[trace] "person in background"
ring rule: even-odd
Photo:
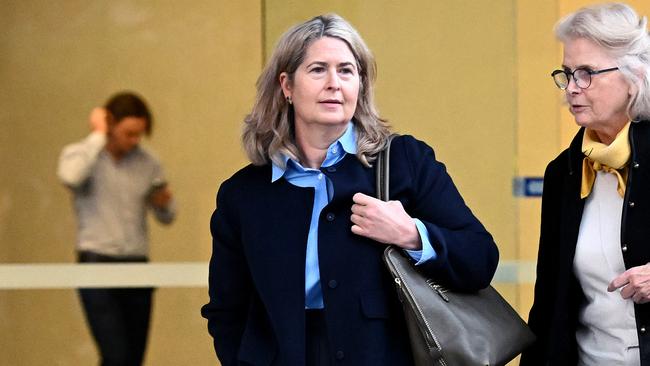
[[[209,303],[202,308],[221,365],[349,365],[396,366],[413,364],[404,317],[393,283],[381,259],[387,243],[407,250],[419,268],[453,289],[474,290],[488,286],[497,267],[498,250],[491,236],[466,205],[442,164],[436,160],[432,148],[410,136],[395,137],[391,149],[390,202],[376,200],[373,162],[391,133],[386,122],[379,118],[373,101],[374,60],[364,41],[350,24],[335,14],[325,14],[295,26],[283,35],[257,83],[257,98],[250,115],[244,120],[243,145],[252,163],[221,184],[217,197],[217,207],[211,219],[213,250],[209,268]]]
[[[76,247],[79,263],[108,262],[147,262],[149,253],[146,214],[150,208],[162,224],[170,224],[175,216],[175,204],[159,161],[139,145],[142,136],[151,134],[153,120],[150,112],[142,97],[130,92],[121,92],[111,97],[103,108],[95,108],[90,115],[91,133],[83,140],[64,147],[59,159],[58,177],[72,193],[78,224],[78,235]],[[141,365],[147,342],[152,299],[152,288],[95,288],[78,290],[90,329],[99,349],[102,365]]]
[[[615,3],[585,7],[567,16],[557,23],[555,33],[564,46],[562,68],[551,73],[556,85],[564,92],[569,109],[580,129],[568,148],[549,164],[545,172],[541,219],[541,228],[534,301],[529,318],[529,324],[538,339],[522,356],[520,365],[650,365],[650,282],[650,136],[650,38],[645,17],[640,18],[632,8],[624,4]]]

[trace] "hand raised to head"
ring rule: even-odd
[[[89,118],[89,123],[90,127],[93,132],[98,132],[107,133],[108,129],[108,112],[105,108],[101,107],[95,107],[91,112]]]

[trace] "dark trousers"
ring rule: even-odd
[[[323,310],[306,310],[306,366],[329,366],[333,364],[331,361],[332,357],[328,339],[325,319]]]
[[[94,288],[92,289],[82,289],[78,291],[91,332],[99,349],[102,366],[138,366],[142,364],[146,347],[149,327],[153,288]],[[103,260],[95,255],[80,253],[79,262],[117,262],[114,260]],[[131,262],[144,260],[125,260]]]

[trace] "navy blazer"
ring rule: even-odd
[[[217,208],[212,216],[213,253],[210,263],[209,288],[210,302],[202,308],[221,365],[305,365],[305,252],[313,201],[314,189],[294,186],[283,179],[271,183],[271,166],[248,165],[222,184],[217,195]],[[382,261],[384,245],[352,233],[350,219],[353,194],[360,192],[375,196],[375,170],[363,166],[354,155],[348,155],[337,164],[321,170],[333,182],[334,192],[332,200],[321,212],[319,224],[319,252],[320,275],[329,340],[334,357],[342,365],[412,365],[412,360],[403,315],[393,284]],[[442,163],[436,161],[432,148],[410,136],[400,136],[393,141],[391,152],[390,196],[392,200],[399,200],[411,216],[420,219],[427,227],[437,258],[423,265],[423,269],[446,285],[460,290],[474,290],[486,287],[490,283],[498,263],[498,250],[490,235],[465,204]]]
[[[542,200],[541,227],[534,301],[529,317],[529,326],[537,337],[536,342],[522,354],[520,366],[548,366],[576,365],[578,361],[576,333],[579,321],[578,316],[585,296],[573,269],[576,246],[585,200],[580,198],[581,176],[583,158],[582,143],[585,128],[581,128],[568,148],[547,166],[544,178],[544,188]],[[621,242],[626,248],[621,251],[626,269],[650,263],[650,246],[648,242],[650,233],[650,121],[641,121],[630,126],[629,137],[632,153],[623,206],[621,229]],[[642,366],[650,365],[650,330],[650,304],[634,304]]]

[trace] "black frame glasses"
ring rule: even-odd
[[[570,77],[572,77],[576,85],[581,89],[586,89],[591,85],[592,75],[595,75],[612,71],[618,70],[618,67],[609,68],[598,70],[591,70],[587,68],[578,68],[573,71],[567,70],[556,70],[551,73],[551,75],[557,87],[562,90],[566,90],[570,82]]]

